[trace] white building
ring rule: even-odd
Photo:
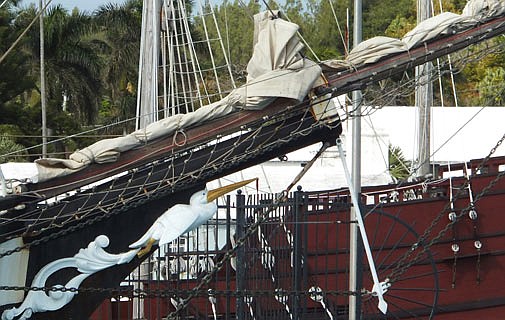
[[[432,111],[431,130],[431,161],[438,163],[467,161],[473,159],[486,157],[505,132],[502,122],[505,117],[505,107],[433,107]],[[362,121],[362,185],[379,185],[393,182],[387,171],[388,165],[388,144],[400,147],[407,159],[414,160],[416,156],[417,144],[416,134],[417,130],[417,112],[415,107],[383,107],[364,117]],[[276,159],[223,178],[223,184],[255,177],[259,177],[259,192],[279,192],[285,189],[303,167],[314,155],[320,147],[320,143],[288,154],[286,162]],[[305,190],[322,190],[346,187],[341,161],[336,147],[332,147],[319,159],[298,184]],[[349,169],[351,158],[351,121],[345,121],[343,125],[343,138]],[[492,156],[505,156],[505,146],[500,146]],[[257,192],[252,184],[245,188],[245,192]],[[219,182],[213,181],[208,184],[209,188],[217,187]]]

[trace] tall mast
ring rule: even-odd
[[[431,62],[428,62],[423,65],[416,67],[416,78],[418,82],[415,99],[418,112],[418,139],[417,170],[416,177],[423,177],[430,173],[430,127],[431,107],[433,103],[433,86],[430,77],[431,72],[433,67]],[[432,16],[432,8],[431,1],[427,0],[417,0],[417,20],[418,24]]]
[[[135,130],[144,129],[150,124],[158,120],[158,60],[160,48],[161,12],[161,0],[144,0],[143,3],[139,65],[138,91],[136,113]],[[138,281],[134,283],[135,290],[143,290],[143,285],[142,281],[148,279],[150,259],[145,260],[147,261],[142,262],[134,276]],[[144,306],[140,298],[134,298],[133,303],[133,315],[135,319],[143,319],[145,314]]]
[[[47,134],[46,111],[46,94],[45,73],[44,50],[44,8],[43,1],[39,0],[39,5],[41,12],[39,17],[40,31],[40,91],[41,105],[42,139],[42,156],[43,158],[47,157]]]
[[[361,91],[353,91],[352,96],[354,115],[352,129],[352,182],[355,194],[351,196],[358,200],[361,190],[361,110],[362,96]],[[360,269],[361,263],[361,251],[358,245],[360,237],[357,223],[350,223],[350,253],[349,289],[350,292],[358,292],[361,285],[361,273]],[[362,40],[362,0],[354,0],[354,7],[353,47],[356,47]],[[360,305],[361,303],[359,295],[349,295],[349,320],[356,320],[360,318]],[[357,221],[356,216],[360,211],[354,207],[351,208],[350,221]]]
[[[143,0],[142,28],[141,33],[141,50],[139,62],[139,77],[138,88],[137,111],[136,129],[144,128],[149,124],[157,120],[158,102],[158,59],[160,47],[160,22],[161,0]]]

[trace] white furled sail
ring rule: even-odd
[[[144,128],[149,124],[157,120],[157,112],[152,112],[158,108],[158,54],[160,46],[160,27],[159,14],[161,6],[161,0],[143,0],[142,28],[141,33],[141,52],[139,62],[139,74],[138,89],[136,130]]]
[[[139,76],[136,121],[136,129],[143,129],[148,125],[161,119],[178,114],[192,112],[201,107],[223,98],[230,90],[235,88],[235,84],[219,27],[210,2],[195,4],[197,14],[191,15],[184,0],[157,0],[153,1],[144,1],[141,37],[141,50],[139,64]],[[196,21],[201,25],[203,30],[202,39],[194,39],[191,32],[192,19]],[[205,68],[200,65],[201,57],[210,59],[211,67]],[[218,62],[216,56],[223,57]],[[227,85],[222,84],[224,78]]]

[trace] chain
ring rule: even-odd
[[[428,251],[430,247],[437,243],[441,239],[460,217],[468,213],[481,198],[505,175],[505,171],[502,171],[476,196],[473,203],[462,209],[460,213],[456,215],[456,219],[450,222],[433,238],[425,245],[423,245],[443,216],[443,215],[449,208],[451,202],[447,203],[423,234],[411,248],[411,249],[404,254],[398,262],[396,268],[392,270],[390,274],[387,278],[392,282],[396,281],[404,273],[414,264],[421,260],[421,256]],[[478,166],[476,172],[481,170],[505,139],[505,133]],[[468,178],[458,192],[454,198],[455,202],[464,192],[469,184],[469,179]],[[406,262],[419,246],[423,246],[422,250],[417,252],[413,259],[408,264]]]
[[[174,319],[180,311],[188,306],[192,298],[206,296],[224,295],[237,297],[258,296],[275,296],[280,293],[269,290],[250,290],[234,291],[228,290],[220,291],[212,289],[204,290],[203,287],[208,285],[217,272],[223,268],[226,262],[230,260],[239,248],[245,244],[247,240],[269,216],[271,212],[275,211],[287,201],[289,191],[303,176],[322,153],[329,145],[325,142],[320,150],[300,172],[283,192],[279,194],[267,211],[257,209],[258,218],[246,231],[243,237],[238,239],[235,247],[228,250],[223,257],[201,280],[198,285],[189,290],[183,290],[173,289],[162,290],[156,289],[152,290],[132,289],[128,290],[120,288],[83,288],[49,287],[38,287],[0,286],[0,291],[15,290],[28,292],[29,291],[37,291],[54,292],[56,291],[78,293],[89,292],[108,292],[114,295],[132,295],[144,298],[166,298],[175,296],[188,295],[179,302],[175,311],[168,315],[166,319]],[[339,290],[329,290],[324,293],[328,295],[342,296],[357,295],[362,292]],[[282,294],[295,296],[310,295],[309,291],[282,290]]]
[[[31,242],[7,251],[0,253],[0,258],[19,252],[25,249],[45,243],[96,223],[115,215],[125,212],[133,208],[139,207],[147,202],[164,197],[174,192],[182,190],[189,187],[197,181],[209,179],[217,174],[254,158],[260,154],[271,151],[300,137],[305,136],[314,130],[327,125],[323,122],[317,122],[304,129],[299,127],[287,137],[283,139],[275,139],[271,138],[272,141],[268,144],[261,146],[261,150],[257,149],[247,152],[239,157],[234,157],[232,161],[222,161],[219,166],[212,163],[199,170],[202,171],[196,177],[192,171],[181,177],[179,177],[177,182],[169,186],[163,185],[164,189],[156,190],[146,194],[143,193],[124,202],[119,206],[111,208],[98,208],[101,214],[74,225],[53,233]],[[309,113],[309,108],[305,108],[304,119]],[[283,117],[277,115],[278,121],[283,122]],[[265,125],[264,120],[260,124]],[[247,142],[247,139],[241,142],[243,143]],[[237,148],[236,144],[233,148]]]
[[[86,288],[64,287],[59,286],[47,287],[42,287],[0,286],[0,291],[22,291],[27,292],[31,291],[56,292],[87,293],[103,293],[107,292],[114,296],[127,296],[133,298],[170,298],[176,296],[191,294],[195,297],[224,296],[242,297],[255,296],[274,296],[278,295],[278,291],[266,290],[218,290],[212,289],[204,290],[184,289],[128,289],[119,287],[117,288],[94,288],[90,287]],[[345,290],[329,290],[324,292],[326,295],[341,296],[360,295],[362,292]],[[298,291],[294,290],[284,290],[283,288],[282,293],[287,295],[298,296],[311,295],[308,291],[302,290]]]
[[[125,205],[114,210],[109,211],[102,215],[97,215],[96,217],[92,218],[73,226],[67,227],[67,228],[50,234],[46,236],[10,250],[0,253],[0,259],[4,257],[29,248],[35,246],[54,240],[65,235],[76,231],[108,218],[112,216],[126,211],[130,209],[146,203],[149,198],[143,198],[135,203],[125,204]]]
[[[244,245],[246,241],[252,234],[256,232],[259,226],[268,218],[271,213],[279,208],[287,200],[289,191],[294,185],[298,183],[303,176],[329,145],[330,144],[324,143],[323,145],[313,158],[307,164],[282,193],[281,192],[265,212],[261,208],[255,211],[258,219],[246,229],[245,235],[238,239],[235,246],[228,250],[220,260],[213,268],[213,269],[204,276],[198,285],[193,288],[191,293],[178,304],[176,309],[166,317],[169,319],[175,319],[180,311],[188,306],[191,299],[195,297],[195,293],[201,290],[202,287],[208,285],[216,273],[220,271],[224,266],[225,263],[230,260],[239,248]]]

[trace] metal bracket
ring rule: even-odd
[[[0,167],[0,197],[5,197],[7,194],[7,186],[5,178],[3,174],[1,166]]]
[[[356,215],[357,221],[370,269],[374,284],[372,289],[372,293],[377,296],[379,301],[378,308],[383,314],[386,314],[388,305],[383,296],[391,284],[387,281],[383,282],[379,282],[378,276],[369,243],[360,209],[358,200],[352,182],[350,173],[346,163],[345,154],[342,145],[342,141],[339,137],[336,142],[344,170],[346,180],[348,184],[352,202],[357,214]]]

